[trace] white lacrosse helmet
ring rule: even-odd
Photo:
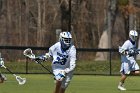
[[[61,47],[64,49],[66,49],[70,47],[72,43],[72,36],[70,32],[61,32],[59,36],[59,40],[61,44]]]
[[[130,30],[129,35],[129,36],[132,41],[136,41],[138,37],[138,35],[137,31],[133,30]]]

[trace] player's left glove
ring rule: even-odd
[[[137,50],[131,49],[128,51],[128,55],[130,56],[134,56],[139,54],[139,52]]]
[[[127,54],[130,56],[134,56],[135,55],[135,51],[131,49],[130,49]]]
[[[66,74],[64,70],[61,70],[60,73],[59,72],[56,76],[55,74],[55,79],[59,81],[61,81],[65,78],[65,74]]]

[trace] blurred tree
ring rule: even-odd
[[[107,14],[106,18],[107,17],[105,21],[105,27],[103,28],[105,28],[101,37],[100,40],[98,47],[101,48],[112,48],[112,38],[111,40],[112,36],[112,33],[114,29],[115,19],[116,21],[117,9],[117,0],[109,0],[108,3],[108,7]],[[105,52],[97,52],[95,60],[107,60],[108,56],[109,55]]]
[[[140,2],[139,0],[125,0],[71,0],[71,30],[74,40],[74,42],[77,48],[118,48],[118,46],[122,44],[127,37],[128,39],[128,33],[130,28],[134,28],[139,26],[140,22],[139,15],[140,17],[139,7],[140,9]],[[0,43],[1,45],[10,46],[37,46],[48,47],[53,44],[56,40],[56,29],[68,30],[69,24],[70,15],[69,8],[69,0],[0,0]],[[95,53],[92,53],[90,57],[90,55],[87,56],[93,59],[95,57]],[[88,57],[85,56],[81,53],[79,57],[84,59]],[[133,6],[129,4],[130,2],[131,1],[133,4]],[[130,14],[136,16],[130,16]],[[111,39],[110,38],[108,42],[109,35]],[[111,5],[107,4],[110,3]],[[105,55],[107,54],[102,54]],[[9,54],[8,52],[6,51]]]
[[[70,13],[72,11],[69,11],[70,6],[69,5],[69,0],[59,0],[60,7],[61,13],[61,27],[62,31],[68,31],[69,29],[68,30],[70,17],[71,16]]]

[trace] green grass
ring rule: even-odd
[[[74,76],[66,92],[67,93],[140,93],[140,77],[129,77],[127,80],[126,85],[127,91],[121,91],[117,90],[117,87],[120,76],[104,76],[86,75],[74,75]],[[6,75],[8,79],[5,83],[1,84],[0,85],[0,93],[53,93],[54,85],[53,77],[51,75],[43,74],[23,74],[19,75],[22,77],[26,77],[27,79],[27,83],[24,85],[18,85],[18,84],[13,76],[9,74]]]
[[[120,75],[120,68],[121,64],[120,60],[112,60],[111,63],[111,70],[110,67],[110,62],[108,61],[102,61],[86,60],[85,61],[83,60],[81,61],[77,61],[76,66],[76,68],[74,74],[79,74],[83,75],[87,74],[90,75],[92,74],[97,75],[95,74],[104,75],[110,75],[110,71],[112,75]],[[37,64],[34,62],[29,61],[27,65],[26,62],[5,62],[5,66],[9,68],[9,69],[15,73],[40,73],[38,74],[45,73],[49,73],[48,71],[38,64]],[[51,70],[51,62],[43,62],[45,63],[41,63],[45,66],[47,66],[47,68]],[[8,71],[3,68],[1,68],[0,71],[3,73],[9,73]],[[140,64],[140,61],[137,61],[138,64]],[[27,70],[26,68],[27,66]]]

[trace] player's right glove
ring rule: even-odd
[[[35,62],[38,63],[46,61],[50,56],[49,53],[47,53],[44,55],[38,56],[34,58]]]
[[[35,59],[34,60],[38,63],[43,62],[47,60],[45,56],[43,55],[35,57]]]

